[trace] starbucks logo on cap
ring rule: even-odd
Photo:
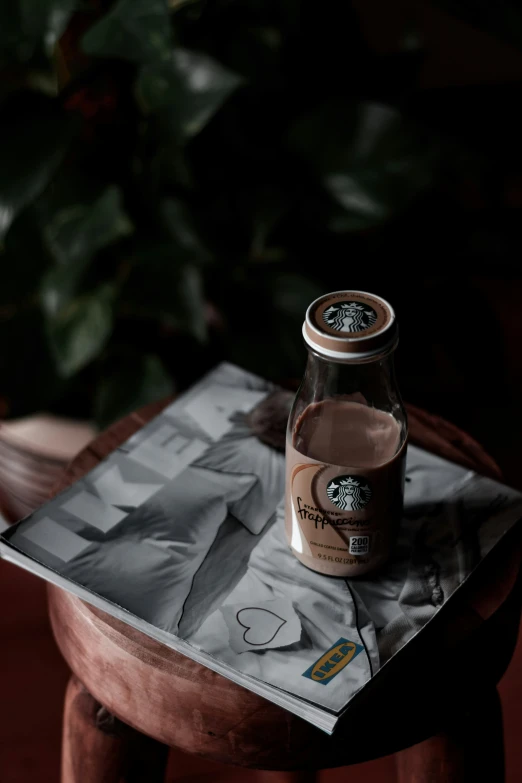
[[[357,511],[364,508],[370,501],[372,496],[372,491],[368,481],[364,477],[344,475],[336,477],[327,484],[326,493],[331,503],[342,510],[346,510]]]
[[[372,307],[355,302],[343,301],[331,306],[324,311],[323,316],[323,320],[327,326],[337,331],[344,333],[354,333],[362,331],[372,326],[377,321],[377,313]]]

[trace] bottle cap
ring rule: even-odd
[[[348,290],[329,293],[318,298],[308,308],[303,326],[303,335],[306,343],[319,354],[338,361],[351,362],[359,362],[387,354],[395,348],[398,341],[398,329],[394,311],[390,304],[380,297],[365,292]]]

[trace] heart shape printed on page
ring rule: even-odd
[[[269,610],[258,607],[245,607],[238,611],[236,617],[240,625],[246,629],[243,635],[243,640],[247,643],[253,646],[262,646],[270,643],[276,636],[280,630],[287,621],[283,618]]]

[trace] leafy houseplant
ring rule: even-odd
[[[423,51],[400,41],[390,55],[374,54],[363,39],[355,10],[328,0],[317,10],[295,0],[168,0],[88,0],[40,0],[36,7],[16,2],[0,12],[0,60],[3,71],[0,94],[0,228],[2,279],[0,294],[0,408],[13,416],[43,407],[95,418],[101,426],[137,406],[185,384],[222,356],[277,380],[299,375],[302,364],[300,325],[305,306],[322,291],[347,285],[405,298],[405,269],[417,258],[420,245],[429,263],[441,249],[440,223],[452,223],[447,190],[470,174],[484,176],[482,150],[470,151],[425,109],[414,88]],[[432,291],[429,282],[425,299],[411,311],[420,318]],[[436,286],[431,301],[436,309],[439,292]],[[424,290],[420,271],[416,287]]]

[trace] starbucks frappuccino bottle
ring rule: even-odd
[[[306,371],[289,418],[286,447],[286,503],[285,520],[287,539],[293,553],[303,564],[316,571],[333,576],[352,577],[377,569],[392,553],[402,509],[407,433],[407,421],[394,374],[393,353],[398,343],[398,331],[394,311],[386,301],[374,295],[357,291],[339,291],[320,297],[307,310],[303,332],[309,354]]]

